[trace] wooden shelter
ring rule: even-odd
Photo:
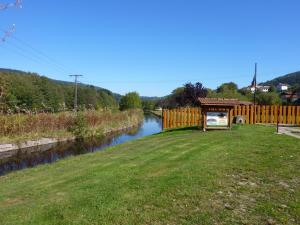
[[[231,110],[233,110],[235,106],[240,104],[240,101],[236,99],[214,98],[198,98],[202,111],[202,125],[204,132],[208,129],[227,129],[231,128],[232,122],[231,114]]]

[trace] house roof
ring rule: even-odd
[[[218,98],[198,98],[200,105],[205,106],[231,106],[240,105],[240,101],[238,99],[234,99]]]

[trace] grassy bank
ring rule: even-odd
[[[84,155],[63,160],[51,165],[46,165],[9,174],[0,178],[0,224],[123,224],[269,224],[300,224],[300,140],[291,137],[275,134],[275,129],[271,127],[255,126],[245,126],[235,127],[232,131],[202,132],[189,130],[163,133],[109,148],[107,151]]]
[[[160,110],[153,110],[149,111],[149,112],[159,117],[162,117],[162,111]]]
[[[74,113],[70,112],[63,112],[61,113],[46,113],[34,115],[14,114],[16,115],[0,115],[0,143],[7,143],[38,139],[43,137],[52,138],[56,138],[69,137],[73,136],[71,129],[76,122],[76,117]],[[130,110],[128,111],[87,111],[83,112],[82,115],[86,123],[87,127],[91,132],[89,133],[101,133],[120,128],[136,125],[142,120],[143,116],[142,111],[138,110]]]

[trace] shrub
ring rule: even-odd
[[[87,122],[86,118],[82,112],[79,112],[76,116],[74,123],[69,129],[72,134],[77,138],[82,138],[88,136],[89,131]]]

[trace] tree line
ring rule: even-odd
[[[33,73],[27,73],[15,71],[0,71],[0,105],[2,110],[14,112],[23,111],[50,112],[55,112],[71,110],[73,109],[74,99],[74,86],[70,83],[61,83],[40,75]],[[93,109],[108,108],[117,108],[118,104],[112,92],[92,86],[84,85],[78,85],[78,102],[79,108]]]
[[[137,92],[130,92],[123,96],[117,95],[108,90],[90,85],[79,84],[78,89],[78,105],[80,110],[89,109],[118,109],[122,110],[142,108],[145,110],[153,110],[159,107],[166,108],[170,108],[192,106],[198,106],[198,97],[223,98],[231,98],[238,99],[242,101],[249,101],[253,102],[253,93],[249,90],[245,88],[239,89],[236,83],[231,82],[220,85],[217,89],[213,90],[205,87],[199,82],[194,84],[187,83],[181,87],[174,89],[170,95],[157,99],[142,99]],[[13,113],[18,112],[56,112],[72,110],[74,105],[74,84],[67,82],[55,81],[35,73],[26,73],[21,71],[9,70],[0,70],[0,111],[4,111]],[[256,98],[256,103],[265,105],[282,104],[280,95],[272,85],[268,93],[257,91]]]
[[[146,103],[153,108],[160,107],[166,108],[187,107],[192,107],[199,106],[198,97],[220,98],[226,98],[237,99],[241,101],[254,102],[254,96],[252,92],[246,88],[239,89],[237,84],[233,82],[224,83],[218,87],[214,91],[213,89],[205,88],[200,82],[194,83],[196,84],[188,83],[173,90],[171,94],[157,101],[153,101],[152,103]],[[282,102],[279,91],[278,93],[275,87],[271,85],[269,92],[265,93],[257,90],[255,100],[256,104],[265,105],[274,105],[287,104],[286,102]]]

